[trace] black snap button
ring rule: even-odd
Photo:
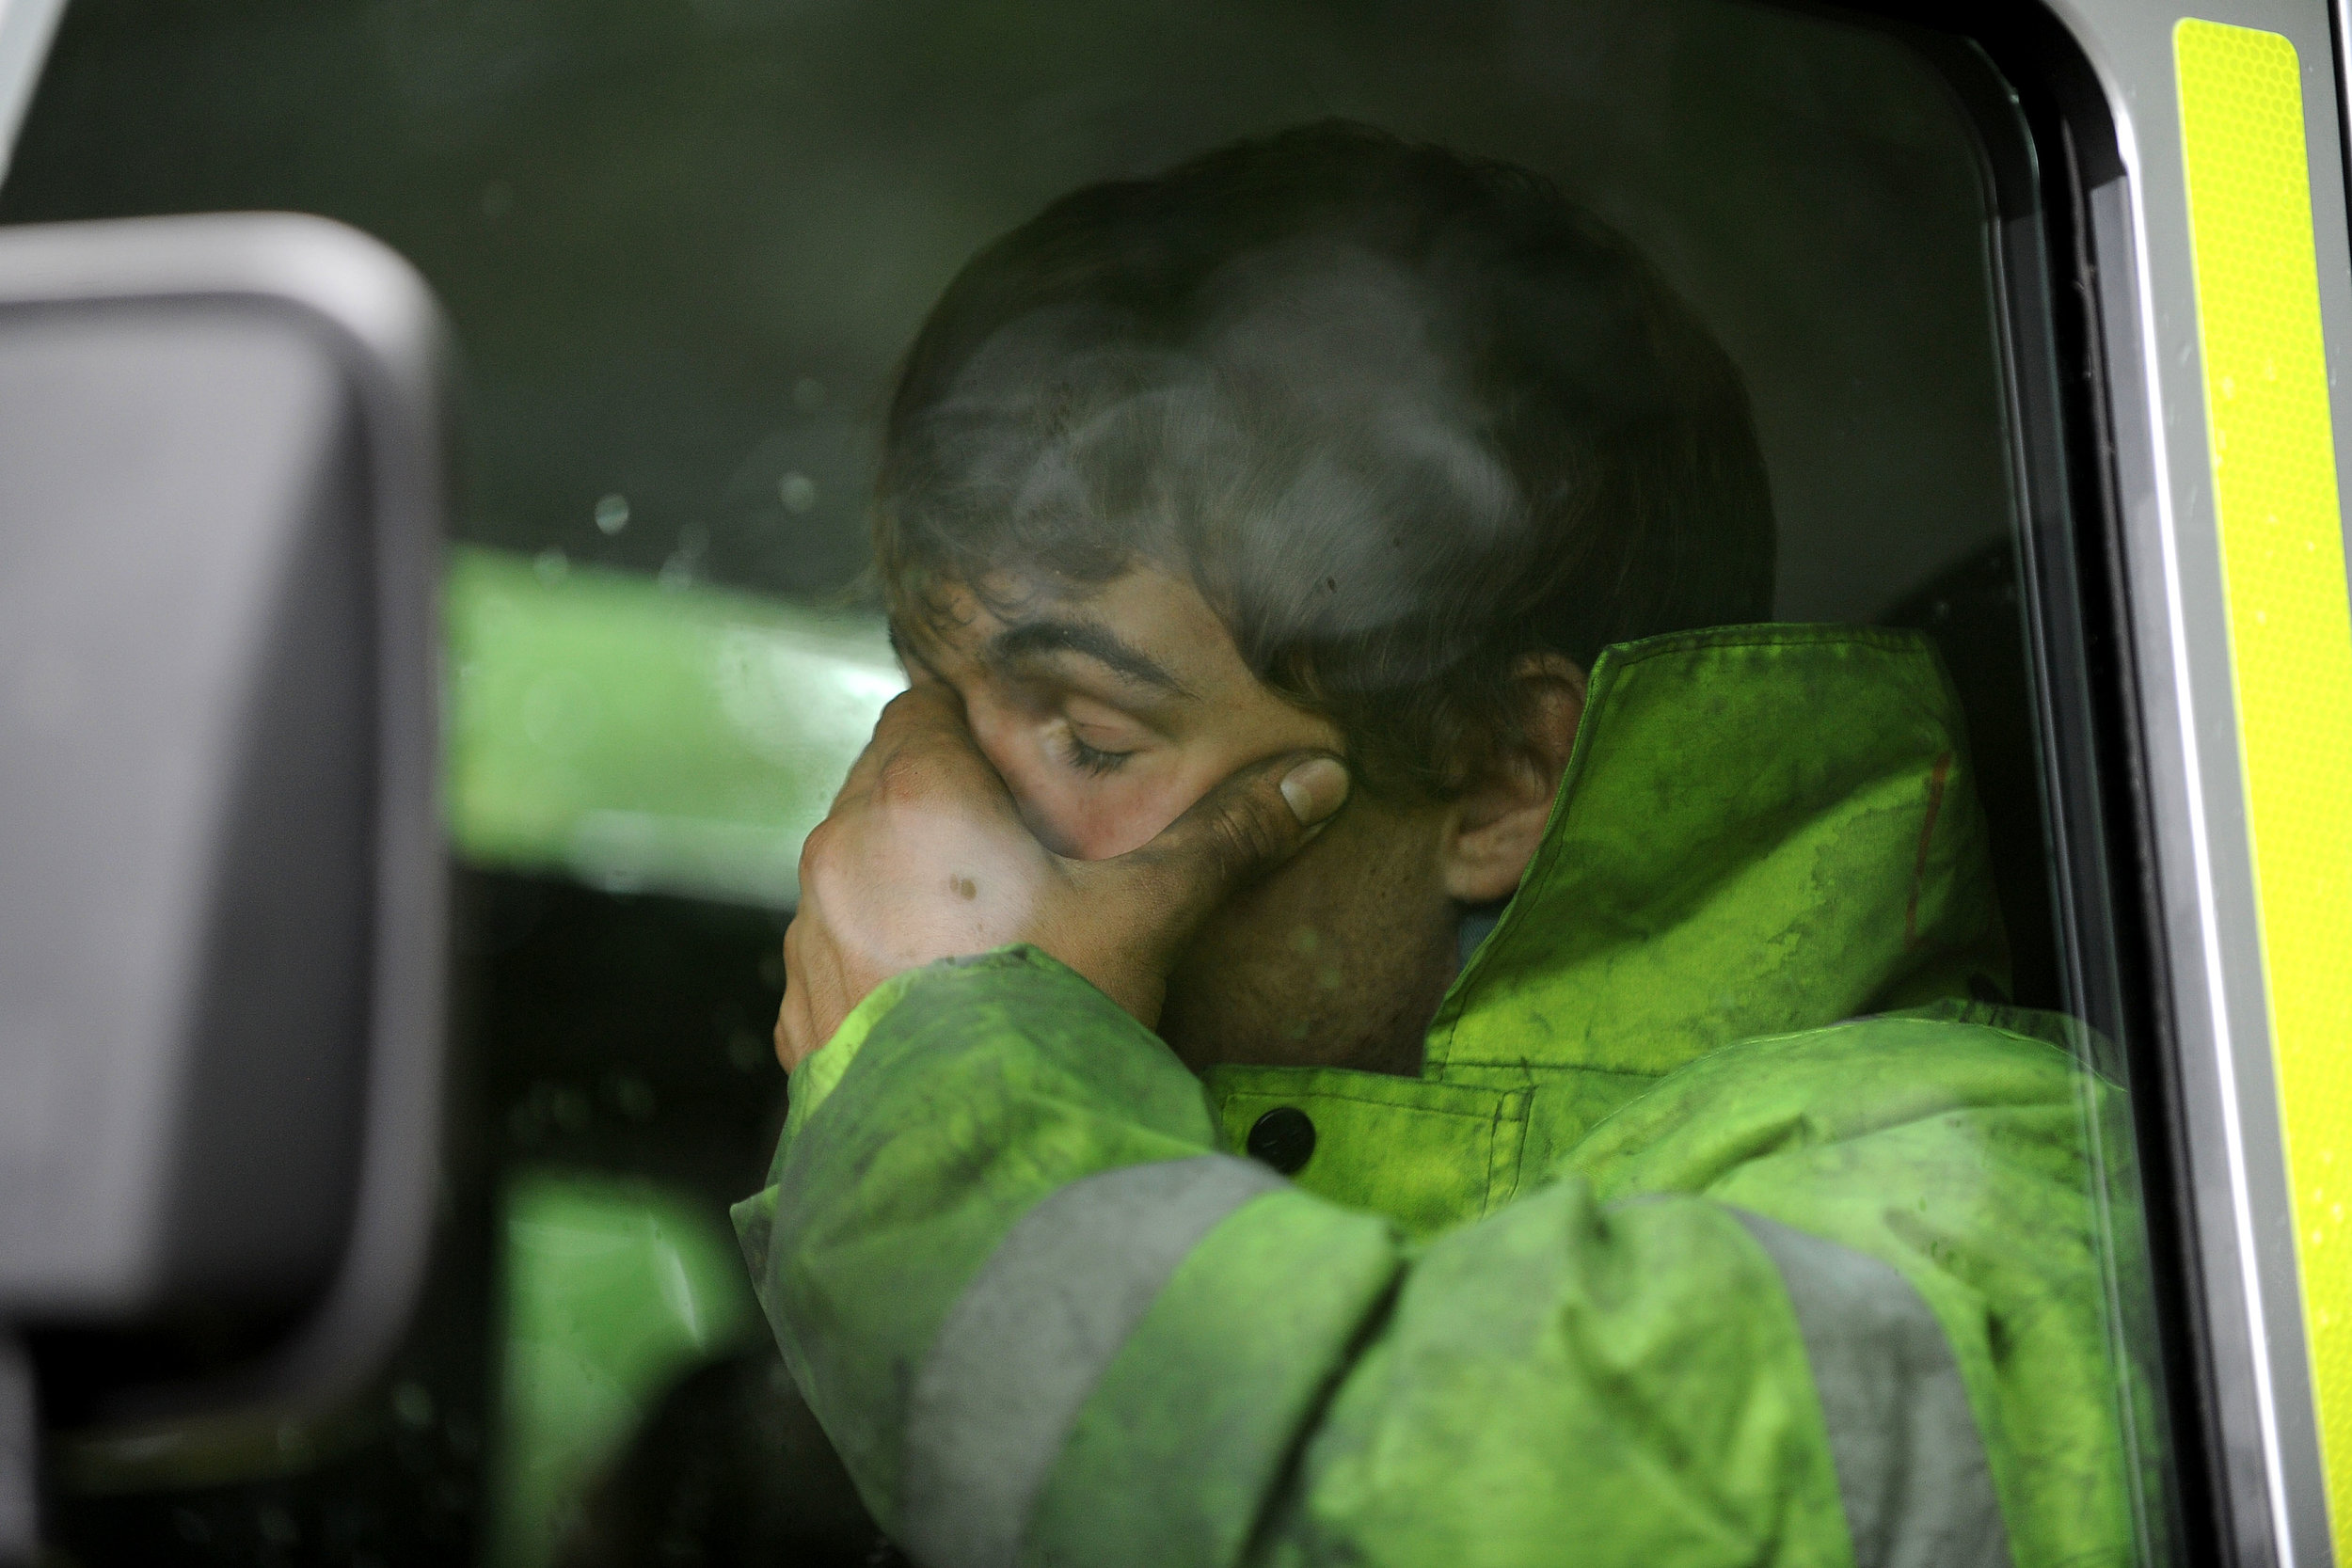
[[[1287,1176],[1302,1169],[1315,1152],[1316,1130],[1306,1113],[1295,1107],[1283,1106],[1266,1112],[1254,1122],[1246,1139],[1246,1153]]]

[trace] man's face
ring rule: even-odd
[[[1252,675],[1222,623],[1188,580],[1141,566],[1082,596],[990,594],[993,602],[1016,606],[998,615],[969,593],[950,590],[934,623],[897,628],[912,679],[943,681],[961,698],[971,730],[1040,841],[1064,856],[1095,860],[1141,847],[1235,768],[1281,752],[1309,748],[1345,753],[1344,737],[1331,721],[1295,707]],[[1403,1072],[1418,1069],[1422,1031],[1454,971],[1457,907],[1446,892],[1443,859],[1454,815],[1446,807],[1400,805],[1367,798],[1359,789],[1319,838],[1271,878],[1232,899],[1204,925],[1170,978],[1159,1033],[1196,1069],[1219,1062],[1327,1064]]]

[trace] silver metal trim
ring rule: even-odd
[[[2147,741],[2156,865],[2189,1137],[2185,1158],[2195,1211],[2195,1265],[2204,1277],[2229,1531],[2240,1561],[2322,1565],[2332,1559],[2267,1016],[2210,465],[2171,33],[2184,15],[2277,32],[2293,41],[2301,61],[2323,313],[2332,385],[2344,370],[2346,324],[2352,317],[2333,40],[2323,0],[2220,0],[2194,8],[2152,9],[2137,0],[2057,0],[2052,8],[2081,44],[2107,93],[2126,175],[2090,196],[2123,508],[2125,566]],[[2352,412],[2339,396],[2332,413],[2341,451]]]
[[[65,0],[0,0],[0,182],[5,182],[16,137],[31,102]]]

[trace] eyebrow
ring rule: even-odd
[[[1007,664],[1043,655],[1073,653],[1090,658],[1126,679],[1173,696],[1190,698],[1196,695],[1161,664],[1103,626],[1092,623],[1054,619],[1025,621],[1005,628],[991,639],[982,657],[991,664]]]

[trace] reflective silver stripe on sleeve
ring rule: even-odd
[[[1984,1449],[1955,1356],[1931,1308],[1901,1273],[1881,1259],[1747,1212],[1733,1211],[1777,1266],[1796,1315],[1825,1421],[1857,1568],[2010,1568],[2011,1557]]]
[[[1248,1199],[1285,1183],[1256,1162],[1209,1155],[1104,1171],[1050,1194],[1016,1224],[952,1307],[911,1389],[901,1490],[901,1543],[927,1568],[1011,1568],[1035,1501],[1095,1384],[1184,1258],[1217,1223]]]

